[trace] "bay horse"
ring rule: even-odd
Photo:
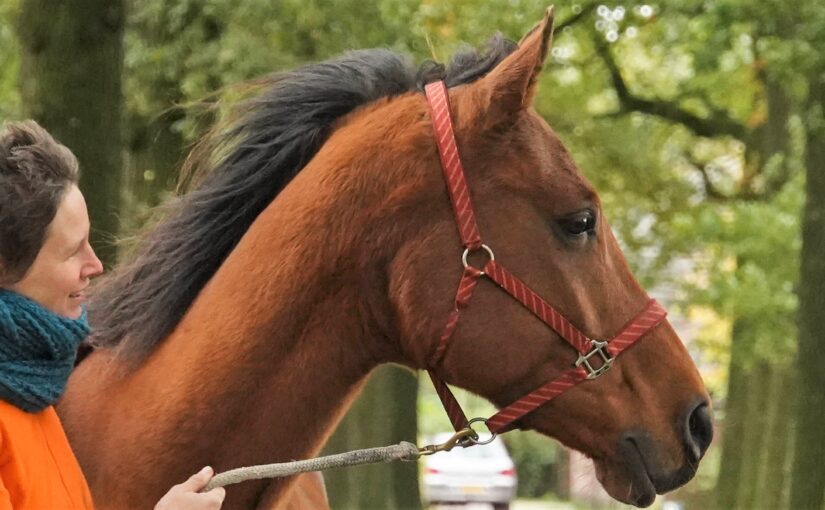
[[[237,467],[315,457],[372,370],[384,362],[433,371],[440,379],[478,394],[502,408],[569,370],[577,356],[563,337],[487,278],[478,278],[472,302],[464,308],[437,366],[430,364],[462,274],[462,251],[423,85],[442,78],[448,88],[449,111],[479,229],[499,261],[590,339],[611,338],[650,301],[633,277],[601,209],[599,199],[552,130],[531,106],[552,34],[552,10],[517,46],[497,36],[485,51],[459,53],[447,69],[433,64],[416,71],[406,59],[386,50],[359,51],[280,75],[194,150],[187,165],[205,174],[168,209],[165,219],[148,231],[136,255],[99,285],[90,305],[96,349],[75,369],[59,411],[99,509],[150,508],[170,486],[207,464],[219,471]],[[652,327],[601,376],[579,384],[514,421],[512,427],[546,434],[592,458],[602,485],[615,499],[642,507],[690,479],[711,439],[710,400],[690,356],[667,320]],[[314,478],[246,482],[228,488],[225,508],[285,508],[295,487],[312,490]]]

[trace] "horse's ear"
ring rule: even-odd
[[[501,121],[512,118],[519,112],[531,106],[538,77],[552,42],[554,11],[552,6],[547,9],[543,20],[526,34],[519,43],[518,49],[508,56],[487,75],[473,85],[474,102],[488,119],[483,123],[487,125],[497,124]]]

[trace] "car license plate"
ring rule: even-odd
[[[467,494],[479,494],[483,492],[483,487],[479,486],[462,486],[461,489],[462,493]]]

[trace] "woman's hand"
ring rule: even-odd
[[[203,493],[198,492],[206,486],[214,474],[213,468],[207,466],[184,482],[174,486],[165,494],[155,506],[155,510],[217,510],[221,508],[225,495],[225,490],[222,486]]]

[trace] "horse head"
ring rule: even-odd
[[[372,157],[384,180],[395,180],[395,189],[383,203],[372,231],[396,232],[395,246],[386,266],[390,309],[383,321],[387,335],[395,339],[402,364],[431,371],[445,381],[483,396],[503,408],[572,369],[579,353],[552,328],[487,275],[479,274],[493,257],[589,339],[610,339],[649,305],[649,298],[631,274],[595,191],[577,167],[557,135],[531,107],[538,77],[552,39],[552,11],[543,21],[523,38],[516,49],[480,80],[450,89],[448,106],[475,218],[486,248],[469,250],[468,266],[476,269],[472,299],[457,305],[453,302],[463,269],[462,218],[456,218],[445,188],[434,129],[436,122],[422,94],[408,95],[361,112],[331,137],[331,145],[340,137],[354,136],[377,147]],[[709,398],[696,367],[670,323],[658,322],[593,380],[583,380],[559,396],[519,418],[510,426],[536,430],[592,457],[601,483],[615,499],[642,506],[651,505],[656,495],[673,489],[690,480],[712,437]],[[456,325],[436,357],[450,310],[456,308]],[[391,235],[381,235],[382,243],[392,244]]]

